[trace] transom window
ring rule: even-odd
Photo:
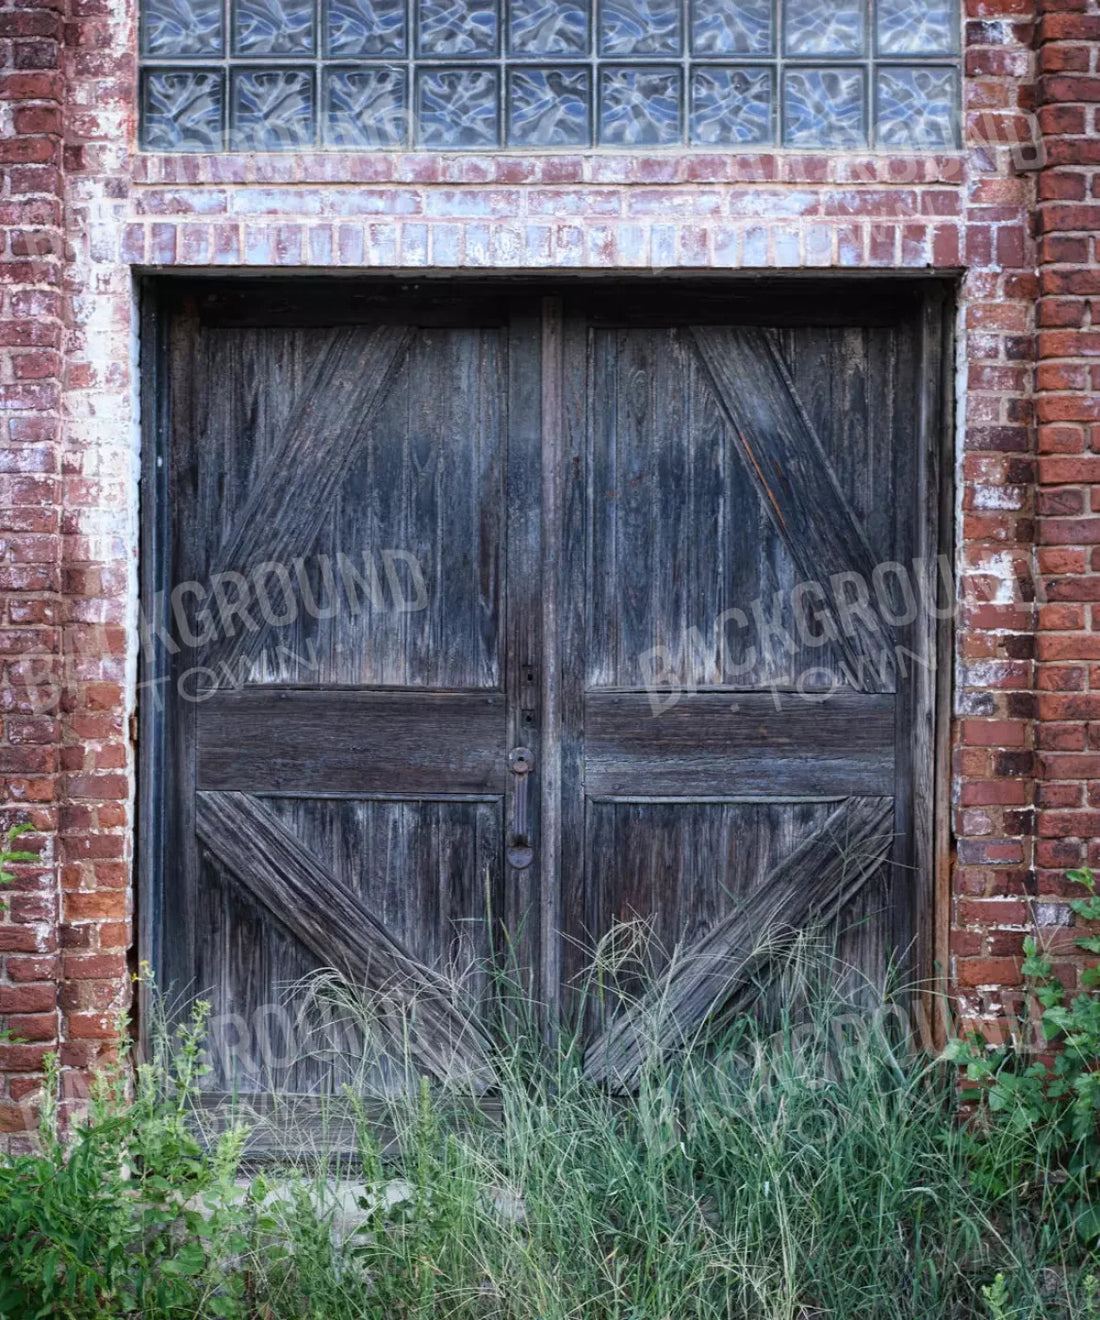
[[[796,148],[943,150],[959,145],[958,33],[955,6],[948,0],[142,0],[142,147],[156,151],[386,150],[391,149],[458,150],[694,147],[745,151],[775,145]]]

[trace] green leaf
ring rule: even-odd
[[[958,1037],[953,1037],[948,1040],[938,1060],[939,1062],[962,1063],[968,1062],[975,1057],[975,1049],[971,1042]],[[368,1201],[362,1200],[361,1205],[367,1205]]]
[[[164,1261],[161,1267],[166,1274],[192,1277],[201,1273],[205,1269],[207,1262],[206,1252],[200,1243],[186,1242],[180,1246],[173,1258]]]
[[[1090,1206],[1077,1215],[1074,1222],[1077,1233],[1084,1241],[1095,1242],[1100,1236],[1100,1206]]]

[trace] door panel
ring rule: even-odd
[[[198,498],[217,520],[208,573],[274,565],[255,585],[264,595],[229,637],[220,629],[207,662],[236,682],[245,656],[248,682],[496,689],[501,685],[501,583],[506,345],[501,328],[394,327],[377,330],[283,330],[278,344],[274,332],[215,331],[202,337],[196,370],[211,384],[228,372],[276,398],[243,397],[224,412],[211,408],[203,445],[226,451],[226,472],[205,448]],[[402,358],[376,390],[361,388],[331,407],[333,387],[387,351]],[[324,423],[326,407],[332,412],[331,444],[318,443],[313,429]],[[233,482],[229,472],[249,454],[247,474]],[[262,611],[286,622],[264,629]]]
[[[922,356],[933,372],[920,316],[899,316],[892,325],[755,327],[711,309],[704,323],[690,300],[670,298],[642,324],[615,324],[615,312],[579,297],[565,306],[564,595],[584,604],[563,614],[562,957],[565,984],[585,983],[587,958],[625,969],[623,1007],[606,997],[590,1022],[589,1074],[631,1081],[639,1062],[630,1042],[644,961],[662,1012],[674,1001],[685,1036],[725,1002],[746,1003],[747,978],[764,972],[755,951],[808,925],[827,925],[837,954],[875,982],[894,964],[912,975],[921,860],[913,823],[911,722],[923,664],[934,664],[928,613],[908,618],[877,566],[898,560],[913,591],[919,505],[916,471],[926,402],[918,378]],[[787,892],[790,875],[802,871],[801,893]],[[636,940],[646,951],[640,962],[626,953]]]
[[[588,804],[586,851],[590,857],[616,858],[613,868],[593,872],[593,907],[598,929],[607,932],[625,919],[624,937],[607,949],[608,964],[622,960],[622,970],[614,977],[616,991],[628,998],[641,997],[674,957],[684,956],[722,920],[736,916],[759,882],[791,854],[804,838],[822,828],[836,807],[836,802],[820,801],[759,804],[733,801],[611,800],[595,798]]]
[[[674,1048],[697,1039],[709,1023],[750,1007],[768,970],[791,934],[841,912],[881,868],[890,851],[892,804],[888,798],[850,798],[827,804],[800,804],[797,814],[774,803],[738,812],[739,804],[715,805],[652,803],[628,825],[653,848],[637,870],[630,862],[640,854],[626,840],[589,838],[590,847],[617,841],[622,847],[615,876],[602,875],[593,888],[605,893],[603,918],[613,923],[596,949],[601,995],[590,997],[585,1072],[589,1078],[629,1087],[637,1083],[642,1065],[655,1046]],[[608,948],[614,971],[635,942],[643,951],[644,976],[635,984],[615,984],[618,995],[609,995],[602,967]],[[705,895],[707,872],[719,876],[722,912],[694,908],[695,897]],[[605,813],[590,805],[589,821]]]
[[[703,683],[718,668],[727,683],[751,688],[779,682],[815,663],[837,673],[842,654],[832,642],[807,645],[797,631],[766,637],[767,645],[752,646],[732,619],[718,634],[717,623],[727,612],[760,602],[765,618],[777,593],[788,594],[804,575],[771,519],[716,396],[715,388],[687,327],[655,328],[591,329],[589,461],[592,475],[592,635],[588,655],[587,686],[637,688],[664,669],[681,678],[697,675]]]
[[[256,1051],[274,1008],[294,1019],[303,980],[329,967],[369,990],[390,1029],[411,1012],[418,1068],[491,1087],[483,1033],[493,963],[505,957],[551,1018],[569,1014],[591,964],[621,992],[587,1008],[588,1076],[630,1085],[637,1074],[643,1019],[657,1001],[675,1009],[661,1034],[671,1046],[723,1013],[748,1010],[769,958],[796,930],[825,923],[840,956],[873,982],[895,961],[914,974],[925,971],[935,639],[932,615],[862,588],[918,589],[911,561],[937,544],[934,447],[941,359],[938,302],[922,293],[864,304],[653,292],[619,297],[577,286],[538,296],[520,289],[330,289],[328,297],[222,285],[166,301],[156,388],[160,411],[149,477],[157,492],[143,676],[144,853],[155,895],[150,953],[165,989],[203,993],[246,1048],[216,1047],[210,1089],[333,1091],[352,1076],[338,1052]],[[369,1085],[401,1084],[384,1059]]]
[[[487,992],[486,971],[494,954],[489,923],[482,920],[485,876],[497,870],[501,851],[500,812],[496,802],[433,802],[262,797],[258,800],[363,904],[419,963],[438,970],[460,995],[462,1007],[474,1010]],[[315,1021],[306,1004],[288,995],[289,987],[333,964],[335,950],[329,942],[322,957],[289,933],[264,902],[252,900],[236,875],[212,851],[204,852],[196,984],[210,988],[212,1002],[239,1018],[231,1033],[250,1043],[250,1049],[232,1049],[229,1031],[211,1053],[216,1072],[207,1080],[214,1090],[264,1091],[274,1085],[290,1091],[337,1094],[342,1085],[359,1079],[353,1054],[362,1041],[343,1013],[337,1017],[339,1029],[324,1033],[329,1049],[311,1049],[304,1039],[305,1031],[285,1031],[266,1053],[256,1024],[293,1024],[298,1014]]]
[[[476,1021],[505,925],[516,932],[518,955],[535,963],[537,927],[522,918],[532,899],[525,876],[505,885],[505,831],[515,787],[506,758],[529,697],[506,633],[504,562],[531,560],[519,537],[537,529],[538,505],[508,532],[508,468],[520,483],[539,455],[522,451],[531,423],[510,424],[510,372],[538,349],[532,328],[478,314],[422,325],[411,306],[405,321],[381,326],[229,328],[182,308],[172,320],[167,364],[171,584],[157,603],[166,727],[165,855],[172,868],[164,888],[158,964],[162,985],[210,997],[214,1018],[260,1042],[266,1018],[299,1012],[303,978],[329,966],[366,988],[392,1026],[408,1015],[418,1067],[488,1083]],[[217,1048],[209,1087],[333,1089],[345,1076],[331,1059],[311,1059],[284,1057],[261,1078],[255,1051]],[[539,635],[513,592],[511,629]],[[464,1028],[458,1002],[474,1012],[475,1027]]]

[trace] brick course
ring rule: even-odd
[[[0,1045],[0,1132],[17,1130],[44,1052],[59,1047],[74,1091],[109,1040],[114,1016],[130,1002],[131,890],[137,492],[134,271],[171,269],[894,270],[959,276],[956,565],[959,594],[950,757],[953,871],[939,913],[939,947],[964,1020],[996,1019],[1013,1000],[1023,931],[1033,922],[1053,936],[1066,930],[1065,866],[1100,860],[1100,630],[1100,343],[1096,232],[1100,201],[1100,13],[1094,0],[968,0],[965,21],[965,151],[927,157],[814,153],[489,155],[142,156],[135,152],[135,17],[133,0],[2,0],[0,42],[3,267],[0,482],[0,661],[4,675],[0,767],[6,820],[32,820],[43,865],[22,867],[0,926],[0,1017],[25,1043]]]

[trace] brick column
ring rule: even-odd
[[[983,0],[969,6],[966,27],[965,127],[970,156],[966,222],[964,433],[961,438],[960,608],[957,623],[953,781],[955,857],[949,918],[949,979],[963,1026],[980,1025],[991,1034],[1013,1008],[1032,871],[1035,678],[1031,556],[1034,536],[1033,398],[1035,254],[1026,223],[1036,190],[1026,147],[1033,130],[1028,118],[1033,70],[1031,8],[1018,0]]]
[[[1046,162],[1039,181],[1037,228],[1039,239],[1038,362],[1036,380],[1038,436],[1038,526],[1036,555],[1042,593],[1039,615],[1039,771],[1037,877],[1039,922],[1058,927],[1070,924],[1064,869],[1087,862],[1100,867],[1100,348],[1100,8],[1093,0],[1046,0],[1037,31],[1039,123],[1044,136]],[[1068,986],[1075,980],[1072,964],[1060,969]]]
[[[10,1034],[0,1042],[0,1140],[24,1127],[20,1104],[37,1086],[43,1055],[57,1047],[57,904],[53,846],[57,828],[60,673],[61,512],[60,508],[63,282],[62,76],[62,19],[57,0],[4,0],[0,7],[0,154],[5,168],[0,208],[0,344],[0,712],[0,825],[30,821],[40,832],[25,843],[42,848],[42,867],[19,866],[17,881],[2,892],[8,909],[0,914],[0,1028]]]
[[[65,124],[66,284],[65,424],[62,459],[65,702],[60,755],[64,780],[58,856],[60,887],[62,1099],[81,1106],[90,1074],[113,1048],[120,1016],[131,1006],[130,961],[133,943],[131,873],[133,850],[132,641],[127,641],[137,594],[136,530],[138,458],[136,391],[133,375],[134,300],[131,268],[118,262],[118,243],[126,218],[136,106],[137,0],[68,0],[64,68],[70,108]]]

